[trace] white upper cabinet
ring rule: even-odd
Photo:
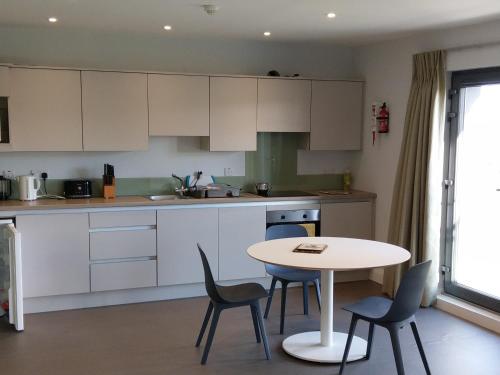
[[[147,93],[147,75],[140,73],[103,72],[93,71],[82,71],[82,102],[83,124],[83,146],[85,151],[125,151],[146,150],[148,146],[148,116]]]
[[[257,102],[257,78],[210,77],[210,132],[209,147],[210,151],[255,151],[257,146],[256,142]]]
[[[10,68],[10,77],[9,119],[11,135],[12,148],[17,151],[82,151],[81,87],[79,71],[50,69],[36,69]]]
[[[311,128],[309,150],[359,150],[361,146],[362,112],[363,94],[363,83],[350,81],[312,81],[312,88],[311,113]]]
[[[258,95],[257,132],[310,132],[311,85],[311,81],[307,80],[279,79],[258,79]]]
[[[171,75],[153,74],[148,74],[148,95],[149,117],[149,136],[209,136],[209,77],[204,76]]]
[[[0,66],[0,97],[6,97],[10,96],[9,74],[9,68],[7,67]]]

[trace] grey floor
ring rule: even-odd
[[[207,298],[199,298],[30,315],[26,316],[26,331],[20,334],[14,332],[4,324],[0,324],[0,375],[22,375],[135,374],[145,375],[184,374],[338,374],[338,366],[307,363],[290,357],[283,352],[280,345],[283,338],[293,333],[319,329],[319,315],[314,299],[310,300],[310,316],[302,316],[301,289],[293,288],[289,293],[285,336],[279,335],[279,291],[276,296],[267,324],[273,357],[271,361],[266,361],[262,346],[255,341],[249,308],[240,308],[223,312],[206,367],[199,364],[202,348],[196,349],[193,345],[207,305]],[[500,375],[500,336],[432,308],[420,310],[417,317],[424,346],[434,375]],[[396,374],[388,334],[382,329],[376,329],[372,357],[369,361],[362,361],[348,365],[345,375],[385,375]],[[336,306],[335,325],[336,330],[347,331],[350,315],[340,310],[341,306],[363,297],[381,293],[378,284],[367,282],[336,284],[335,297]],[[425,374],[409,328],[402,331],[402,348],[407,375]],[[367,324],[360,323],[357,331],[360,336],[367,337]]]

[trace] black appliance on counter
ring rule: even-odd
[[[92,181],[85,179],[77,179],[73,180],[68,180],[64,181],[64,197],[69,199],[82,198],[90,198],[92,195]]]
[[[9,199],[9,198],[12,193],[12,180],[2,175],[0,175],[0,200],[5,200]]]

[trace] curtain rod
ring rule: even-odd
[[[445,50],[451,52],[458,51],[468,49],[473,49],[478,48],[500,46],[500,41],[496,41],[494,42],[490,42],[480,43],[462,46],[448,48]]]

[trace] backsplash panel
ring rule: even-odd
[[[303,135],[299,133],[258,133],[257,144],[257,151],[244,153],[244,176],[215,176],[216,182],[225,183],[240,187],[247,192],[255,192],[254,184],[258,182],[269,182],[274,190],[286,190],[297,189],[301,190],[338,189],[342,188],[342,174],[338,173],[301,175],[297,174],[298,154]],[[116,169],[116,179],[117,195],[150,195],[173,194],[179,182],[171,177],[120,177],[120,175],[130,176],[130,171],[124,170],[125,164]],[[62,195],[64,178],[47,179],[47,190],[49,194]],[[97,161],[97,155],[88,154],[96,168],[100,168],[101,163],[107,162],[111,158],[111,153],[102,153]],[[102,179],[90,176],[92,181],[93,196],[102,196]],[[159,141],[155,140],[150,156],[160,157],[154,149],[159,147]],[[17,184],[13,183],[14,190],[13,199],[17,199]],[[53,159],[57,155],[64,160],[64,153],[51,153]],[[194,171],[197,165],[193,160],[192,167]],[[184,165],[182,170],[189,170],[188,166]],[[154,160],[153,164],[159,164],[160,160]],[[121,156],[134,153],[120,153]],[[218,154],[223,153],[209,153],[210,156]],[[191,145],[194,141],[184,142]],[[213,169],[224,169],[219,166]],[[169,173],[164,168],[166,176]],[[211,171],[205,171],[208,175]],[[161,155],[162,158],[168,155]],[[29,163],[29,159],[24,161]],[[145,168],[147,173],[149,168]]]

